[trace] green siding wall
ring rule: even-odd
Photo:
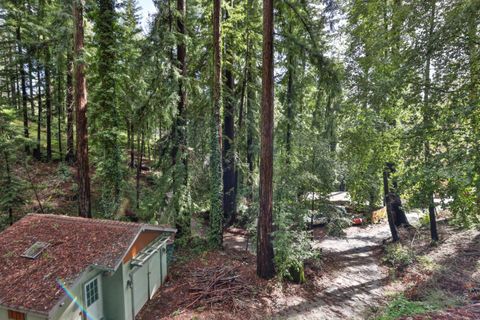
[[[123,272],[125,311],[125,320],[132,320],[132,287],[127,284],[130,279],[130,274],[134,275],[133,292],[136,301],[139,301],[138,297],[147,296],[147,302],[149,298],[148,285],[148,272],[153,273],[160,274],[161,277],[155,277],[157,280],[161,279],[161,283],[155,287],[159,289],[161,284],[163,284],[167,274],[167,264],[166,243],[158,251],[149,258],[142,267],[130,268],[130,263],[123,264],[122,268]],[[144,305],[137,305],[135,311],[135,316]],[[153,259],[160,260],[161,258],[161,263],[150,263]]]
[[[120,267],[113,275],[109,276],[103,277],[103,286],[104,308],[105,320],[125,320],[124,300],[123,275],[123,269]]]
[[[101,271],[92,268],[88,272],[84,273],[78,282],[77,286],[69,289],[75,298],[77,303],[73,302],[68,296],[64,302],[64,305],[59,308],[51,318],[51,320],[81,320],[81,311],[78,304],[85,305],[84,300],[83,291],[83,287],[85,283],[95,277],[101,273]]]

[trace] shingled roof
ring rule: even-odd
[[[121,265],[122,260],[137,237],[143,230],[154,230],[175,233],[175,229],[144,224],[85,218],[43,214],[30,214],[0,233],[0,304],[12,309],[30,311],[46,315],[64,295],[56,280],[60,279],[69,286],[90,266],[94,266],[102,269],[114,271]],[[23,253],[38,241],[45,242],[50,245],[35,259],[21,257]]]

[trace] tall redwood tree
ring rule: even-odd
[[[92,217],[91,212],[90,185],[89,169],[88,148],[87,108],[87,92],[85,72],[84,51],[84,41],[83,0],[74,0],[73,5],[74,29],[74,72],[75,86],[74,101],[76,110],[77,166],[77,171],[79,199],[79,215],[83,217]]]
[[[273,139],[274,117],[274,77],[273,54],[273,33],[274,29],[273,12],[273,0],[263,0],[263,35],[262,76],[262,92],[261,123],[260,130],[261,134],[260,165],[260,212],[258,220],[257,255],[257,275],[266,279],[271,278],[275,275],[274,256],[272,241],[272,234],[273,188]]]
[[[214,0],[213,5],[213,49],[214,53],[213,62],[214,66],[213,83],[213,102],[210,144],[211,149],[210,162],[210,170],[211,168],[210,179],[211,188],[210,195],[210,224],[209,239],[212,246],[221,247],[223,240],[223,223],[222,200],[222,178],[221,149],[222,137],[220,113],[222,108],[222,93],[221,78],[222,62],[221,39],[222,35],[221,24],[221,14],[222,0]]]

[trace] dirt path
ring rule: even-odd
[[[333,270],[317,280],[315,287],[319,289],[312,294],[297,299],[287,298],[278,300],[276,304],[278,312],[273,318],[281,319],[365,319],[366,313],[383,301],[388,274],[387,269],[380,265],[379,258],[382,240],[389,237],[388,225],[384,224],[361,228],[357,227],[351,227],[346,230],[347,235],[344,239],[327,237],[315,242],[314,247],[321,248],[326,260],[325,264]]]

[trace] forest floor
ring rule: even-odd
[[[258,279],[255,274],[255,256],[246,249],[246,240],[237,229],[225,235],[226,250],[195,254],[190,251],[177,253],[178,260],[171,267],[168,282],[143,309],[137,320],[167,319],[382,319],[396,319],[393,315],[403,307],[394,304],[398,295],[416,302],[404,302],[424,306],[415,313],[421,312],[425,315],[413,315],[401,319],[480,319],[479,291],[480,285],[480,231],[459,231],[443,223],[438,226],[442,240],[437,246],[430,246],[428,229],[420,228],[408,231],[401,231],[404,243],[415,257],[409,265],[398,269],[388,266],[383,260],[390,233],[387,224],[347,228],[345,238],[326,237],[323,227],[314,229],[313,250],[321,250],[321,260],[307,262],[305,269],[307,283],[303,285],[279,281],[275,279],[269,281]],[[196,301],[198,285],[194,275],[200,271],[217,270],[230,267],[247,289],[237,296],[226,294],[217,300],[215,290],[211,293],[204,289],[205,297]],[[391,316],[383,316],[387,310]],[[213,276],[208,281],[215,282]]]
[[[386,225],[347,228],[345,238],[335,238],[326,236],[323,228],[316,228],[314,232],[315,242],[312,249],[322,251],[322,260],[308,262],[305,269],[307,283],[303,285],[273,280],[267,281],[258,279],[255,274],[255,256],[246,250],[246,240],[237,232],[225,234],[225,251],[215,251],[188,258],[183,256],[184,252],[178,252],[179,258],[171,268],[169,280],[165,286],[144,308],[138,318],[145,320],[166,318],[183,319],[258,319],[363,319],[373,306],[379,305],[384,299],[384,291],[389,278],[388,269],[380,264],[379,260],[382,252],[382,242],[389,234]],[[212,305],[204,304],[197,308],[190,308],[192,300],[195,296],[194,273],[207,268],[223,268],[228,265],[235,269],[244,283],[248,283],[250,294],[239,296],[237,301],[226,300]]]

